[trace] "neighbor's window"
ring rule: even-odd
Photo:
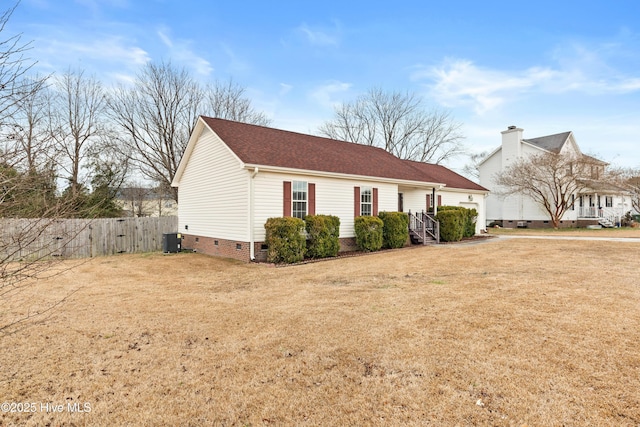
[[[608,207],[613,207],[613,197],[611,196],[606,196],[605,199],[605,206]]]
[[[361,187],[360,198],[360,206],[361,204],[360,214],[363,216],[372,216],[372,189],[369,187]]]
[[[292,181],[292,216],[297,218],[304,219],[307,214],[308,210],[308,189],[307,182],[301,181]]]

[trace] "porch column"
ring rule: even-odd
[[[435,186],[432,190],[432,201],[434,209],[433,210],[433,216],[435,217],[437,214],[437,205],[436,191]]]

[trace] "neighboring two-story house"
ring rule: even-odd
[[[512,165],[519,159],[546,153],[551,153],[562,156],[583,157],[590,166],[586,176],[580,177],[585,188],[578,194],[572,195],[573,203],[561,219],[560,227],[581,227],[594,224],[613,226],[619,223],[622,216],[631,209],[631,201],[629,195],[622,189],[604,181],[607,163],[582,153],[572,132],[568,132],[529,139],[523,139],[523,129],[511,125],[507,130],[502,131],[502,144],[482,161],[479,166],[480,184],[491,191],[486,200],[486,214],[487,224],[495,223],[507,227],[552,227],[549,215],[541,206],[525,195],[501,195],[501,188],[495,183],[496,175]]]

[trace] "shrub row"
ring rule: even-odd
[[[404,246],[409,236],[408,233],[409,218],[407,214],[400,212],[380,212],[378,216],[383,222],[383,246],[386,248],[399,248]]]
[[[440,240],[448,242],[460,241],[464,237],[471,237],[475,235],[475,226],[478,214],[476,209],[472,209],[456,206],[439,206],[436,218],[440,224]]]
[[[307,215],[304,221],[298,218],[285,217],[281,218],[269,218],[265,224],[267,252],[267,261],[275,263],[295,263],[303,260],[305,256],[311,258],[335,257],[338,253],[340,248],[339,238],[340,222],[338,217],[327,215]],[[356,244],[359,250],[366,251],[376,251],[382,248],[398,248],[403,246],[408,238],[408,217],[405,213],[397,212],[380,212],[379,217],[365,216],[355,217],[355,224]]]
[[[305,220],[289,217],[269,218],[265,224],[267,252],[267,261],[275,263],[295,263],[303,260],[305,256],[312,258],[319,258],[336,256],[340,248],[339,239],[340,222],[338,217],[326,215],[307,215]]]
[[[400,212],[380,212],[378,217],[365,216],[355,217],[355,223],[356,245],[359,250],[370,252],[380,250],[382,247],[387,248],[399,248],[404,246],[408,238],[408,228],[409,220],[407,214]]]
[[[327,215],[308,215],[305,219],[305,224],[307,235],[307,242],[306,255],[311,258],[316,258],[333,257],[338,254],[340,247],[339,239],[340,223],[339,217]]]

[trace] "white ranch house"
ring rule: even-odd
[[[516,195],[504,197],[497,194],[500,189],[494,182],[495,175],[508,167],[519,158],[551,152],[560,155],[583,156],[572,132],[568,132],[529,139],[523,139],[523,129],[512,126],[502,132],[502,144],[479,164],[480,184],[492,191],[486,199],[486,216],[487,224],[495,222],[505,227],[552,227],[549,216],[542,207],[526,196]],[[598,224],[606,226],[614,226],[626,212],[631,211],[631,200],[624,190],[615,186],[599,181],[604,175],[607,163],[591,157],[587,156],[591,165],[591,176],[584,180],[588,182],[588,188],[579,194],[574,195],[575,202],[562,218],[560,227],[579,227]]]
[[[208,254],[245,260],[266,260],[265,233],[264,223],[271,217],[293,216],[302,217],[309,214],[327,214],[339,217],[341,250],[351,250],[355,248],[354,217],[361,215],[375,215],[381,211],[400,211],[416,213],[431,211],[439,205],[452,205],[474,208],[478,211],[477,232],[484,228],[486,189],[442,166],[402,160],[378,148],[276,129],[201,116],[194,129],[172,184],[178,191],[179,232],[183,234],[183,247]]]

